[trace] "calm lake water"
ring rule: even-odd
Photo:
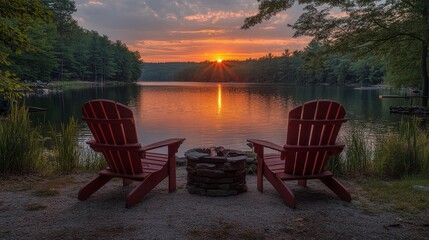
[[[130,106],[134,113],[137,125],[137,131],[142,145],[169,138],[178,137],[187,138],[181,147],[178,155],[182,155],[186,150],[196,147],[223,146],[227,148],[243,150],[250,150],[246,145],[246,139],[251,138],[265,139],[282,145],[285,141],[288,113],[295,106],[312,99],[333,99],[344,105],[349,120],[344,126],[340,134],[344,135],[355,125],[367,133],[370,139],[376,132],[383,132],[398,126],[401,116],[389,113],[389,105],[409,105],[409,101],[394,99],[378,99],[379,94],[389,94],[389,90],[357,90],[352,87],[322,86],[291,86],[268,84],[195,83],[141,82],[136,85],[128,86],[96,88],[72,90],[44,95],[31,95],[26,99],[29,105],[48,109],[47,113],[32,113],[32,120],[42,122],[47,127],[49,122],[56,127],[62,122],[67,122],[70,117],[81,118],[81,107],[83,103],[91,99],[104,98],[114,100]],[[85,124],[81,123],[81,139],[85,140],[91,137]]]

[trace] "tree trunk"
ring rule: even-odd
[[[422,41],[421,62],[421,68],[422,90],[422,96],[423,96],[427,98],[422,98],[422,106],[427,107],[428,101],[427,97],[428,95],[428,87],[429,80],[427,68],[428,45],[429,41],[429,19],[428,4],[426,1],[424,4],[423,15],[423,19],[425,28],[423,41]]]
[[[422,88],[422,96],[427,97],[428,95],[428,85],[429,79],[427,69],[427,62],[428,46],[428,42],[426,39],[422,44],[421,66],[421,70]],[[427,107],[428,99],[426,98],[422,98],[422,106]]]

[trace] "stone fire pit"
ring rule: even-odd
[[[187,188],[189,193],[210,196],[219,197],[235,195],[247,191],[246,180],[246,156],[243,152],[235,150],[225,149],[222,147],[212,148],[194,148],[184,153],[187,159],[187,168],[188,175]]]

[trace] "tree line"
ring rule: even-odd
[[[259,11],[254,15],[245,19],[242,29],[247,29],[269,19],[283,11],[287,11],[295,4],[303,4],[303,12],[295,23],[289,25],[295,32],[293,37],[308,36],[325,45],[328,53],[333,52],[351,54],[358,57],[367,56],[373,56],[379,61],[385,62],[386,70],[386,80],[395,85],[415,86],[421,88],[423,96],[429,96],[428,52],[429,46],[429,0],[388,0],[384,1],[374,0],[357,1],[343,0],[305,0],[286,0],[282,1],[272,0],[259,0],[258,5]],[[422,106],[427,106],[428,102],[427,98],[422,97]]]
[[[243,61],[224,61],[220,63],[215,62],[187,63],[143,63],[142,74],[141,81],[186,81],[209,82],[244,82],[298,84],[298,85],[315,83],[345,85],[349,85],[353,84],[363,86],[378,84],[382,82],[386,74],[384,62],[376,61],[371,57],[355,59],[350,55],[344,54],[332,54],[324,55],[320,53],[325,49],[321,45],[313,40],[304,50],[291,52],[287,50],[280,56],[274,56],[270,53],[265,56],[258,59],[250,59]]]
[[[76,20],[71,17],[76,10],[75,3],[71,0],[15,0],[13,1],[0,1],[0,27],[2,34],[0,38],[0,75],[2,79],[0,86],[0,95],[2,88],[18,83],[17,79],[33,81],[38,80],[47,82],[55,80],[75,80],[96,81],[113,80],[129,82],[137,80],[140,76],[141,64],[139,52],[131,52],[123,42],[110,40],[107,36],[101,35],[95,31],[86,30],[79,26]]]

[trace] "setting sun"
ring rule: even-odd
[[[217,62],[220,63],[224,60],[221,59],[217,59]]]

